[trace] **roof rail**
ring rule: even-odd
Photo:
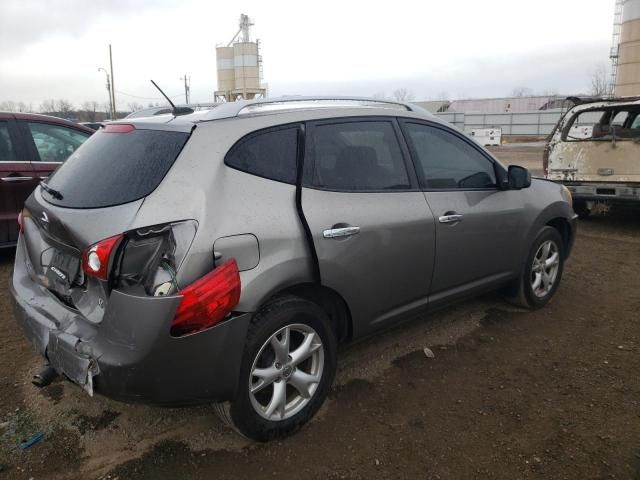
[[[237,113],[238,116],[256,113],[265,113],[284,110],[305,109],[330,108],[384,108],[408,111],[412,111],[411,106],[403,103],[391,101],[365,98],[351,97],[282,97],[270,100],[262,100],[248,104],[239,109]]]

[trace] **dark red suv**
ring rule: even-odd
[[[13,246],[18,238],[17,216],[24,202],[40,181],[44,180],[80,146],[95,130],[61,119],[44,115],[0,112],[0,247]]]

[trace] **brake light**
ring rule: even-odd
[[[200,331],[215,325],[230,313],[239,301],[241,288],[238,266],[235,259],[231,259],[178,292],[183,297],[171,325],[171,336],[179,336]]]
[[[21,210],[18,215],[17,221],[19,226],[19,232],[22,233],[24,232],[24,226],[23,213]]]
[[[84,272],[88,275],[104,280],[108,279],[110,257],[115,248],[124,236],[121,234],[103,240],[91,246],[83,251],[82,256],[82,267]]]
[[[135,126],[131,124],[107,124],[103,129],[103,133],[128,133],[135,130]]]

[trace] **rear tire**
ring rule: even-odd
[[[560,283],[563,270],[565,253],[562,238],[557,229],[546,225],[538,234],[527,256],[526,262],[522,273],[510,288],[510,293],[506,295],[508,301],[519,306],[530,309],[539,309],[548,303],[554,295]]]
[[[337,343],[328,316],[319,306],[312,302],[295,296],[286,296],[274,300],[255,315],[249,327],[236,394],[230,403],[220,404],[217,408],[220,418],[241,434],[251,439],[264,442],[276,438],[287,436],[300,428],[315,415],[325,400],[335,376]]]

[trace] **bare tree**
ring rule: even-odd
[[[8,100],[10,101],[4,101],[0,102],[0,111],[14,112],[17,111],[17,106],[16,102],[12,101]]]
[[[130,111],[133,112],[143,109],[144,107],[142,104],[134,101],[127,104]]]
[[[372,95],[373,100],[374,99],[379,100],[385,100],[386,98],[386,96],[384,92],[377,92]]]
[[[80,106],[85,113],[86,118],[91,122],[96,122],[96,113],[98,109],[99,103],[95,101],[86,101]]]
[[[56,111],[56,108],[55,101],[52,99],[48,100],[45,100],[41,103],[39,108],[40,112],[45,113],[52,113]]]
[[[597,97],[606,96],[609,92],[609,77],[607,67],[603,64],[599,64],[592,70],[591,75],[591,79],[590,94]]]
[[[74,108],[73,104],[69,101],[65,99],[59,99],[56,103],[56,110],[64,116],[68,116],[74,109]]]
[[[393,98],[397,101],[402,102],[406,102],[411,101],[414,97],[413,93],[409,90],[408,89],[403,87],[404,88],[399,88],[393,91]]]
[[[520,97],[529,96],[533,95],[533,91],[531,88],[524,86],[520,86],[515,88],[514,88],[511,93],[512,98],[513,97]]]

